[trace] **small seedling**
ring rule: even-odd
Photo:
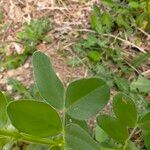
[[[26,52],[30,52],[31,53],[36,50],[36,45],[41,41],[46,41],[44,40],[48,41],[49,40],[48,37],[46,37],[47,32],[49,32],[51,28],[50,20],[47,18],[40,18],[42,19],[38,19],[32,20],[28,25],[27,22],[24,26],[24,27],[23,31],[19,32],[18,31],[17,37],[20,42],[23,42],[25,49]]]
[[[14,69],[22,65],[27,60],[28,56],[33,54],[34,51],[36,51],[36,47],[39,43],[43,42],[50,43],[50,37],[46,35],[50,30],[51,28],[50,20],[47,18],[40,18],[42,19],[38,19],[32,20],[28,25],[27,23],[23,26],[23,30],[17,33],[17,41],[23,45],[24,49],[23,53],[21,54],[15,53],[12,55],[6,56],[5,52],[4,55],[1,59],[2,59],[2,62],[0,64],[3,69]]]

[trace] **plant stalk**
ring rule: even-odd
[[[63,144],[64,149],[66,149],[65,144],[65,132],[66,118],[66,113],[65,102],[66,96],[64,94],[63,101],[64,99],[63,107],[63,111],[62,122],[62,126],[63,136],[63,140],[64,146]]]
[[[23,134],[22,134],[18,132],[11,131],[5,130],[0,130],[0,136],[14,138],[12,139],[21,140],[28,142],[41,144],[52,145],[58,145],[58,143],[53,140],[49,139],[41,138],[30,136]]]
[[[123,145],[123,150],[126,150],[128,143],[129,142],[131,138],[134,134],[138,126],[136,125],[133,129],[131,133],[125,142],[124,147]]]

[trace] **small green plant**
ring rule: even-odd
[[[51,27],[51,24],[49,19],[47,18],[42,18],[40,19],[36,19],[32,20],[29,24],[25,23],[23,27],[23,30],[17,33],[17,42],[23,45],[24,49],[23,53],[22,54],[14,53],[13,54],[8,56],[3,52],[1,53],[3,54],[2,61],[0,64],[3,69],[14,69],[18,67],[23,64],[27,60],[28,56],[32,55],[35,50],[36,52],[36,47],[39,43],[45,41],[43,42],[49,43],[51,38],[45,35],[50,31]],[[3,46],[2,49],[4,49]]]
[[[85,37],[81,39],[72,47],[74,51],[78,56],[77,62],[84,64],[93,74],[98,76],[107,82],[108,86],[115,88],[115,90],[123,92],[130,96],[137,101],[135,102],[140,111],[148,108],[149,103],[146,98],[150,91],[149,86],[149,79],[141,74],[143,67],[148,68],[149,64],[150,53],[149,53],[148,49],[144,51],[140,49],[140,44],[141,46],[143,36],[141,34],[143,31],[148,34],[149,30],[149,19],[148,19],[150,15],[148,10],[150,5],[150,1],[142,0],[139,1],[135,0],[125,0],[121,1],[111,0],[103,0],[98,4],[94,6],[91,15],[91,28],[94,30],[83,30],[89,33],[83,36]],[[131,35],[136,39],[133,43],[129,40]],[[142,82],[138,79],[141,77],[144,78]],[[126,53],[129,48],[131,53]],[[146,86],[144,81],[148,81]],[[135,49],[140,51],[139,54],[137,50],[135,53]],[[138,19],[141,24],[142,25],[138,24]],[[135,56],[132,52],[134,50]],[[83,60],[79,62],[78,60]],[[143,86],[143,82],[144,84],[144,89]]]
[[[114,149],[123,150],[133,150],[137,149],[132,138],[134,138],[135,133],[142,130],[143,138],[145,142],[145,146],[150,150],[150,144],[148,138],[150,135],[150,113],[149,111],[143,114],[138,114],[134,101],[129,97],[126,94],[120,93],[115,96],[113,102],[113,111],[115,115],[111,116],[99,114],[97,118],[97,126],[96,130],[92,130],[94,137],[91,136],[86,122],[92,117],[99,113],[106,105],[110,97],[110,90],[107,84],[102,79],[95,77],[80,79],[72,82],[65,88],[57,76],[49,59],[46,55],[40,52],[35,52],[33,55],[33,66],[35,81],[38,89],[44,101],[38,101],[34,99],[24,99],[17,101],[8,102],[4,94],[0,91],[0,146],[2,147],[11,141],[25,141],[34,144],[29,145],[28,149],[36,148],[35,149],[41,148],[55,150],[102,150],[110,150]],[[14,127],[10,129],[10,123]]]
[[[12,88],[12,93],[13,95],[16,94],[20,97],[22,98],[26,98],[24,99],[28,98],[40,100],[42,100],[42,97],[41,97],[39,92],[35,84],[31,84],[28,88],[20,81],[10,77],[7,79],[8,86],[9,84]]]
[[[143,30],[147,30],[149,33],[150,21],[150,4],[149,0],[123,0],[125,1],[119,0],[120,1],[112,0],[102,0],[102,3],[105,8],[105,11],[97,6],[95,4],[93,12],[91,16],[91,22],[92,26],[97,32],[101,33],[103,32],[108,33],[112,31],[116,30],[116,26],[130,33],[133,31],[135,26],[137,26],[143,29]]]
[[[32,20],[28,25],[27,22],[24,26],[24,27],[23,31],[19,32],[18,32],[17,36],[18,40],[24,44],[25,50],[26,51],[31,53],[36,50],[36,47],[38,43],[42,41],[49,42],[50,42],[50,36],[48,40],[48,37],[46,37],[46,33],[50,31],[51,27],[50,20],[47,18],[42,18],[40,19],[36,19]]]

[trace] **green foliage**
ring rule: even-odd
[[[150,52],[145,53],[143,55],[143,53],[136,57],[132,60],[132,64],[134,67],[138,67],[142,64],[148,61],[150,57]]]
[[[130,86],[128,80],[124,78],[115,76],[114,78],[115,82],[115,84],[120,91],[127,92],[128,93],[130,89]]]
[[[148,112],[142,116],[139,122],[140,126],[143,130],[150,130],[150,121],[149,123],[150,119],[150,112]]]
[[[61,109],[65,106],[63,106],[64,102],[64,89],[63,85],[59,79],[56,75],[53,68],[51,63],[48,57],[40,52],[36,52],[35,54],[34,52],[33,58],[34,76],[35,76],[36,84],[41,95],[48,103],[54,107],[59,108],[57,109]]]
[[[47,150],[48,148],[48,146],[37,144],[29,144],[31,145],[27,146],[26,150]]]
[[[107,13],[101,9],[97,7],[94,7],[92,16],[91,17],[91,22],[92,26],[96,31],[101,32],[105,32],[112,31],[114,28],[114,24],[118,26],[120,28],[122,28],[128,32],[130,32],[133,30],[132,25],[136,25],[135,24],[141,28],[148,31],[149,30],[149,26],[150,20],[149,21],[150,6],[149,8],[150,4],[149,1],[145,0],[140,0],[142,1],[135,0],[131,1],[129,0],[121,1],[109,0],[111,1],[106,0],[102,0],[102,2],[106,8],[107,9]],[[97,30],[98,26],[101,29]]]
[[[25,98],[32,98],[26,87],[19,81],[14,79],[10,77],[10,78],[7,79],[7,83],[12,86],[12,89],[13,93],[17,92],[18,94]]]
[[[73,82],[69,84],[69,85],[66,92],[66,103],[67,113],[72,117],[79,120],[85,120],[91,117],[104,107],[107,103],[109,99],[110,91],[109,93],[109,88],[105,83],[103,80],[96,78],[90,78],[88,79],[81,79]],[[88,107],[92,105],[94,106],[92,107]],[[77,93],[79,94],[76,94]]]
[[[99,8],[96,6],[94,6],[93,11],[91,15],[91,24],[94,29],[99,33],[104,32],[110,32],[112,29],[114,24],[112,16],[110,13],[106,12],[101,13]]]
[[[7,108],[7,112],[10,120],[14,127],[20,131],[33,136],[41,137],[45,137],[52,136],[56,135],[60,133],[62,127],[60,118],[56,111],[49,105],[45,103],[32,100],[19,100],[21,101],[17,101],[11,102]],[[21,119],[21,123],[20,121]],[[50,118],[52,119],[49,119]]]
[[[113,102],[113,110],[116,116],[121,123],[129,127],[134,127],[137,122],[137,112],[136,107],[134,103],[134,102],[130,99],[131,98],[121,93],[119,94],[118,94],[114,97]]]
[[[128,134],[127,129],[123,124],[121,124],[117,118],[105,115],[102,115],[98,117],[97,120],[98,125],[109,135],[113,138],[120,143],[124,143],[124,141],[128,138]]]
[[[45,40],[45,36],[46,34],[51,28],[50,22],[48,18],[41,18],[43,19],[38,19],[32,20],[29,24],[25,24],[24,27],[23,31],[19,32],[18,31],[17,37],[19,40],[20,41],[24,43],[25,47],[25,51],[32,53],[32,52],[36,50],[36,44],[37,46],[38,42],[43,41]]]
[[[88,53],[88,57],[94,62],[99,62],[101,57],[99,52],[95,51],[91,51]]]
[[[101,148],[99,144],[95,142],[89,134],[77,125],[73,124],[70,124],[65,127],[66,137],[66,144],[67,142],[66,148],[69,149],[75,149],[77,148],[79,150],[92,150],[90,149],[99,150]]]
[[[20,81],[10,77],[7,79],[7,83],[12,87],[12,93],[15,94],[19,95],[19,97],[26,99],[36,99],[40,101],[43,101],[43,98],[41,97],[39,92],[35,84],[31,84],[28,89],[26,86],[25,88],[25,85]]]
[[[150,136],[150,132],[144,132],[143,130],[143,137],[145,145],[148,150],[150,149],[150,140],[149,142]]]
[[[116,117],[114,117],[107,115],[99,115],[97,118],[98,125],[110,136],[115,140],[119,142],[124,144],[123,149],[124,150],[128,149],[128,148],[132,149],[130,150],[137,149],[133,143],[130,143],[130,139],[133,137],[135,132],[140,128],[142,129],[143,135],[147,136],[148,137],[150,129],[149,127],[150,119],[150,114],[149,110],[147,113],[142,114],[142,117],[140,117],[137,113],[137,109],[133,100],[125,94],[120,93],[116,95],[113,100],[113,110]],[[148,141],[145,137],[144,139],[147,147],[148,149]]]
[[[46,34],[50,31],[51,27],[50,20],[47,18],[40,18],[42,19],[38,19],[32,20],[28,25],[27,23],[23,26],[23,30],[17,33],[17,39],[18,43],[22,44],[24,46],[24,50],[22,54],[15,53],[11,55],[8,56],[4,53],[6,52],[2,52],[3,55],[2,60],[0,63],[1,67],[4,69],[14,69],[24,64],[28,57],[29,56],[35,51],[36,51],[36,47],[39,43],[44,41],[45,42],[49,43],[50,41],[50,37],[47,37]],[[1,48],[4,49],[4,48],[5,47]]]
[[[115,48],[110,48],[109,44],[108,39],[105,39],[105,37],[103,41],[100,37],[95,34],[88,34],[88,36],[84,39],[79,42],[75,45],[74,46],[74,50],[78,55],[79,53],[79,58],[81,58],[81,60],[85,60],[86,55],[90,60],[89,62],[86,58],[86,62],[82,62],[92,71],[94,75],[98,76],[107,82],[107,83],[110,87],[114,87],[117,90],[124,92],[132,97],[134,98],[132,99],[137,99],[136,102],[137,108],[138,106],[138,111],[143,111],[144,107],[146,110],[148,106],[148,103],[146,99],[146,95],[148,95],[149,91],[149,85],[148,87],[149,82],[148,81],[150,80],[145,78],[146,81],[140,83],[142,84],[138,84],[140,80],[139,79],[141,75],[137,76],[138,80],[132,79],[134,80],[130,80],[130,75],[132,75],[136,77],[135,70],[137,71],[143,64],[148,64],[149,57],[149,53],[141,54],[137,56],[133,57],[134,58],[130,61],[126,60],[126,58],[124,58],[123,53],[120,49],[121,48],[113,49]]]
[[[150,126],[149,128],[150,124],[150,112],[148,112],[142,116],[139,122],[139,124],[142,129],[143,137],[145,145],[147,149],[150,149],[150,143],[149,139],[150,135]]]
[[[84,143],[82,144],[80,149],[92,149],[90,148],[98,149],[100,148],[99,144],[90,137],[85,119],[90,118],[103,108],[107,103],[109,99],[109,89],[105,82],[98,78],[81,79],[73,82],[68,86],[67,90],[64,90],[64,88],[54,71],[52,65],[47,56],[40,52],[36,52],[33,56],[33,61],[36,83],[41,94],[45,100],[45,102],[39,102],[35,100],[31,99],[27,100],[22,100],[10,102],[7,108],[7,113],[12,125],[20,132],[5,131],[0,129],[0,135],[17,139],[23,139],[30,142],[42,144],[47,144],[53,147],[51,149],[61,149],[61,147],[68,147],[74,150],[74,146],[82,139]],[[16,82],[16,80],[9,79],[11,83],[18,92],[20,90],[21,95],[26,89],[20,82]],[[65,108],[64,114],[61,120],[58,114],[55,109],[50,105],[54,104],[58,108]],[[43,92],[52,98],[48,105],[47,102],[48,98],[43,96]],[[91,105],[90,109],[89,114],[86,114],[87,109],[89,109],[89,105]],[[94,99],[96,104],[92,106]],[[61,102],[62,100],[62,105],[56,105]],[[79,110],[73,109],[77,106]],[[66,96],[64,96],[64,91],[66,91]],[[65,137],[65,143],[62,141]],[[74,124],[70,123],[70,119]],[[47,137],[51,136],[51,139],[47,138]],[[70,141],[74,141],[74,143],[70,143]],[[44,90],[42,88],[46,86]],[[81,118],[78,117],[81,115]],[[74,97],[71,96],[74,95]],[[65,134],[65,136],[62,135]]]
[[[24,64],[25,60],[26,61],[28,54],[27,56],[24,52],[24,54],[17,54],[4,57],[4,59],[2,63],[1,61],[1,66],[5,69],[14,69],[18,67],[23,64]]]
[[[8,120],[6,112],[7,101],[6,98],[2,92],[0,92],[0,128],[2,128],[6,125]]]
[[[138,79],[132,82],[130,88],[132,88],[130,89],[134,91],[138,90],[138,92],[141,92],[146,93],[150,92],[150,80],[144,77],[140,76],[139,75]]]
[[[148,111],[142,114],[138,114],[137,108],[132,98],[123,93],[120,93],[115,96],[113,100],[113,109],[114,115],[111,116],[102,114],[102,109],[107,105],[110,95],[110,90],[107,84],[101,79],[97,77],[86,78],[73,81],[66,87],[63,86],[56,74],[48,57],[44,54],[40,52],[35,52],[33,56],[33,60],[35,79],[38,89],[44,100],[43,102],[28,98],[10,102],[7,105],[7,101],[4,95],[0,92],[0,121],[2,125],[0,129],[0,136],[2,143],[2,147],[8,145],[10,148],[15,143],[11,141],[25,141],[33,144],[27,147],[27,149],[32,150],[40,148],[46,150],[77,150],[113,150],[117,149],[128,150],[132,150],[137,149],[135,145],[131,140],[137,130],[142,130],[144,140],[147,148],[149,147],[149,141],[145,138],[149,136],[150,128],[149,129],[150,118],[150,112]],[[89,120],[92,117],[97,115],[97,112],[101,114],[97,118],[96,127],[97,128],[89,132],[87,124]],[[12,80],[12,83],[19,92],[18,86],[21,91],[28,90],[19,82]],[[7,116],[8,116],[10,121],[6,125]],[[13,124],[13,130],[7,127]],[[57,109],[61,109],[61,115],[59,115],[59,111]],[[8,112],[6,117],[6,110]],[[91,132],[93,136],[91,136]]]
[[[73,118],[67,114],[65,116],[65,123],[66,125],[71,123],[76,124],[77,124],[86,131],[89,132],[89,129],[86,121],[84,120],[78,120]]]
[[[114,87],[117,90],[124,92],[137,100],[136,104],[139,111],[142,111],[144,108],[147,109],[147,104],[146,97],[149,93],[149,82],[146,83],[146,86],[143,84],[150,79],[141,80],[141,68],[145,65],[149,66],[149,52],[143,53],[136,53],[136,57],[132,57],[126,53],[123,49],[122,43],[127,44],[131,42],[127,40],[132,38],[130,36],[136,37],[141,40],[141,30],[140,32],[136,29],[140,28],[146,32],[149,32],[148,27],[149,29],[149,13],[148,15],[150,5],[149,1],[141,0],[142,1],[133,0],[129,1],[129,0],[122,1],[108,0],[102,0],[100,4],[94,5],[93,10],[91,14],[91,26],[95,31],[87,34],[87,37],[84,36],[84,39],[79,39],[78,43],[73,46],[74,50],[79,56],[80,59],[84,61],[86,56],[89,60],[83,62],[91,71],[92,69],[93,74],[98,76],[107,82],[110,87]],[[145,24],[141,25],[137,23],[138,18],[142,13],[145,17],[140,22]],[[135,80],[135,79],[131,80],[130,76],[134,76],[139,79]],[[136,40],[132,42],[136,44]]]
[[[95,137],[98,142],[101,143],[106,142],[104,141],[108,139],[108,135],[103,131],[105,130],[102,130],[98,125],[95,130]]]

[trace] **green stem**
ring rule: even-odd
[[[62,124],[63,128],[62,126],[63,130],[62,128],[63,133],[63,137],[64,147],[65,150],[65,130],[66,118],[66,112],[64,108],[63,115],[63,120]]]
[[[17,132],[5,130],[0,130],[0,136],[14,138],[12,139],[27,141],[28,142],[42,144],[53,145],[57,145],[57,144],[54,140],[42,138],[35,137],[22,134]]]
[[[123,150],[126,150],[128,143],[134,134],[138,126],[136,125],[133,129],[131,133],[125,142],[124,147],[123,145]]]
[[[63,111],[62,124],[63,138],[63,142],[64,146],[63,144],[64,149],[66,149],[65,144],[65,132],[66,118],[66,114],[65,101],[66,98],[64,94],[64,96],[63,100],[64,98],[63,109],[64,107]]]

